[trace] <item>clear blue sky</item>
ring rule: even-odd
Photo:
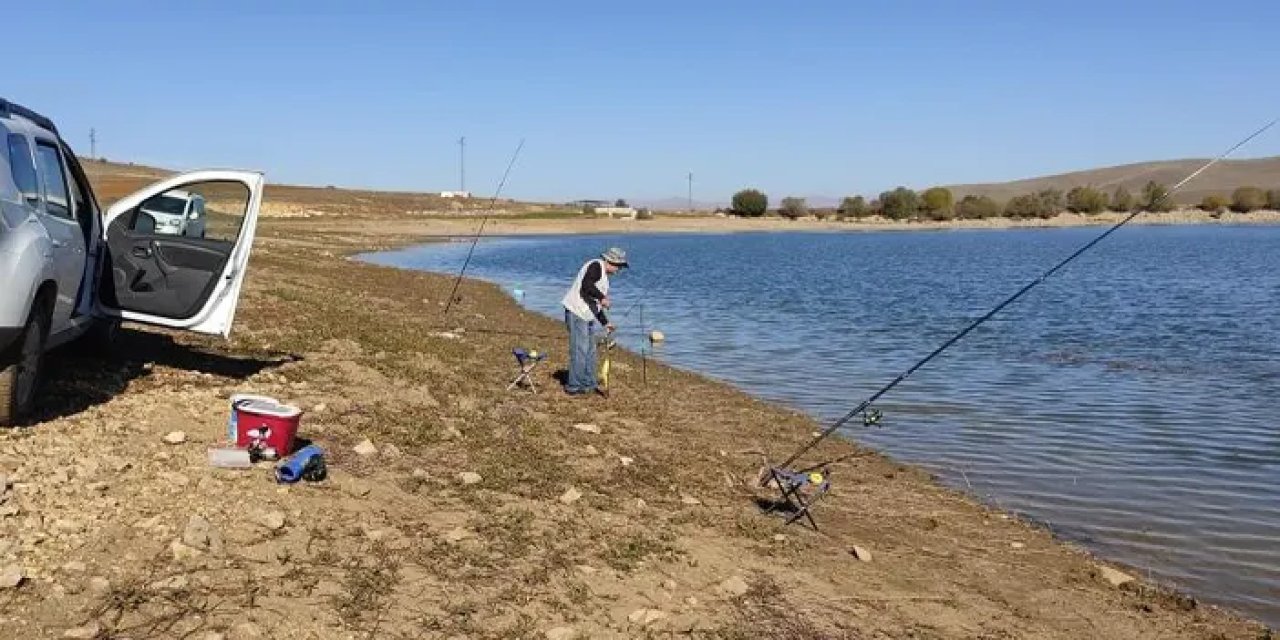
[[[520,137],[528,141],[506,193],[526,199],[683,197],[687,170],[695,173],[695,199],[719,201],[741,186],[758,186],[774,196],[876,193],[890,186],[1000,180],[1116,163],[1214,154],[1280,112],[1280,1],[933,2],[403,2],[249,2],[229,1],[188,3],[31,2],[6,13],[3,96],[52,115],[74,147],[87,155],[89,127],[97,128],[101,156],[180,168],[232,166],[264,169],[272,181],[421,190],[457,188],[457,136],[468,138],[468,188],[488,196]],[[1280,155],[1280,133],[1273,133],[1243,151],[1244,156]]]

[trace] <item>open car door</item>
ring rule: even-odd
[[[205,170],[174,176],[125,197],[106,210],[103,227],[104,260],[97,292],[99,313],[108,317],[201,333],[229,336],[254,237],[265,182],[262,173],[230,170]],[[188,202],[196,196],[203,198],[204,237],[184,235]]]

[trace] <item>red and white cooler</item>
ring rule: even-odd
[[[282,404],[272,398],[256,397],[235,402],[232,408],[235,427],[235,442],[237,446],[247,448],[255,446],[274,449],[278,457],[283,458],[292,453],[302,414],[302,410],[295,406]]]

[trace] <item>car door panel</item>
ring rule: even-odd
[[[215,286],[234,247],[233,243],[215,240],[203,240],[161,235],[139,235],[119,233],[110,244],[109,259],[112,282],[109,288],[115,295],[109,300],[117,307],[174,319],[188,318],[196,314]]]
[[[127,320],[206,333],[225,335],[229,333],[256,228],[264,181],[260,173],[240,171],[214,170],[194,172],[168,179],[118,201],[107,213],[105,219],[105,263],[98,293],[100,312]],[[230,183],[243,189],[245,195],[243,217],[234,240],[156,234],[153,227],[142,223],[140,205],[157,195],[206,183],[215,184]]]

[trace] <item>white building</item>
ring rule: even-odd
[[[471,192],[467,191],[442,191],[438,194],[443,198],[471,198],[472,196]]]
[[[605,207],[594,207],[595,214],[606,215],[611,218],[617,217],[625,219],[635,219],[637,215],[637,209],[630,207],[603,206]]]

